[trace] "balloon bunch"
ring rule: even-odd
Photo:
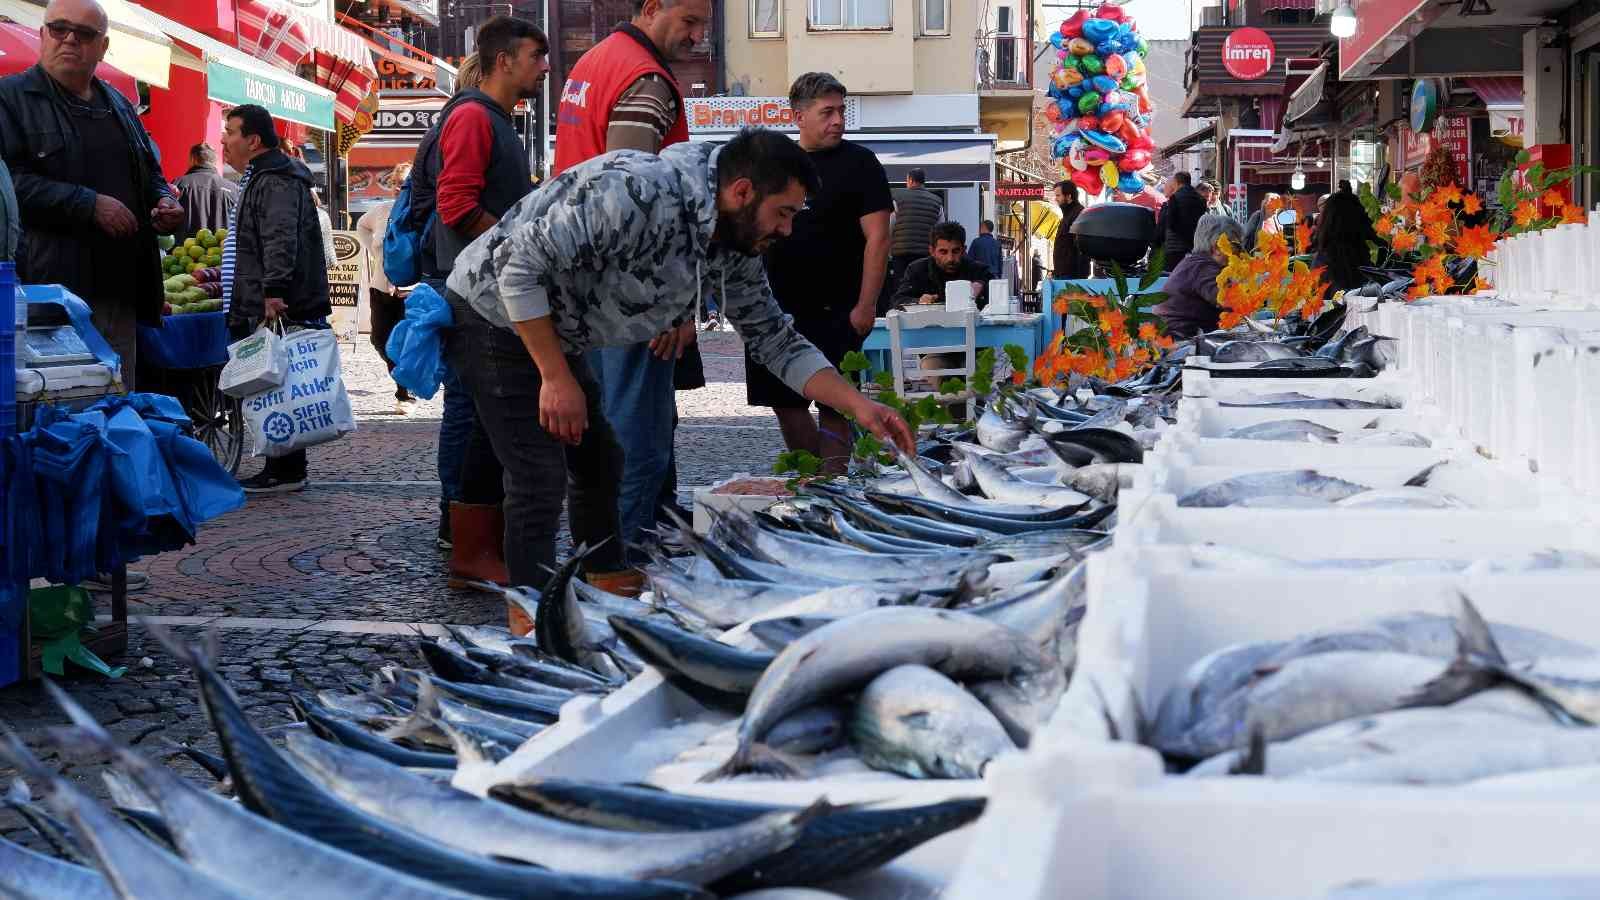
[[[1049,37],[1060,61],[1053,71],[1044,113],[1054,128],[1053,157],[1061,159],[1068,178],[1091,195],[1116,190],[1131,194],[1145,189],[1138,173],[1149,166],[1155,146],[1147,131],[1153,110],[1146,85],[1147,44],[1132,18],[1114,3],[1105,3],[1093,12],[1078,10]]]

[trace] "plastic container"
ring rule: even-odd
[[[1385,372],[1368,379],[1334,378],[1292,378],[1212,379],[1209,372],[1202,368],[1185,368],[1183,375],[1184,398],[1211,397],[1223,402],[1248,402],[1268,394],[1291,392],[1323,398],[1362,399],[1377,401],[1393,401],[1404,405],[1410,396],[1411,385],[1409,379],[1397,373]]]
[[[1157,444],[1146,459],[1146,464],[1152,466],[1265,466],[1275,468],[1289,467],[1358,466],[1406,466],[1418,471],[1435,462],[1462,457],[1464,450],[1459,443],[1436,441],[1431,448],[1409,447],[1365,447],[1356,445],[1218,438],[1201,438],[1173,428]]]
[[[1305,420],[1342,431],[1360,431],[1372,426],[1383,429],[1413,431],[1433,438],[1439,431],[1441,422],[1435,417],[1424,416],[1408,410],[1302,410],[1223,407],[1215,398],[1187,398],[1179,405],[1177,413],[1177,429],[1197,437],[1218,438],[1237,428],[1283,420]]]
[[[711,512],[738,508],[752,513],[764,510],[789,496],[757,495],[716,493],[717,489],[734,482],[752,480],[767,481],[781,486],[787,481],[788,477],[757,476],[746,473],[739,473],[707,488],[697,489],[694,493],[694,529],[703,535],[708,532],[712,523]]]

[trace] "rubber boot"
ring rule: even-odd
[[[592,586],[604,591],[621,596],[637,598],[644,588],[644,574],[635,568],[615,572],[591,573],[585,576],[585,580]]]
[[[449,586],[453,588],[471,588],[470,582],[487,582],[503,586],[509,585],[509,577],[504,558],[504,520],[501,508],[497,505],[451,502],[450,510],[452,545],[451,549]]]

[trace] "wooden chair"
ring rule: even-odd
[[[907,390],[907,381],[931,379],[935,387],[947,378],[959,376],[967,380],[969,388],[960,394],[946,397],[954,403],[965,399],[968,419],[973,418],[974,396],[970,388],[970,380],[976,369],[976,329],[978,314],[976,310],[952,311],[933,309],[929,310],[891,310],[886,317],[890,343],[890,367],[896,394],[907,400],[916,400],[926,396],[940,396],[937,390]],[[905,332],[928,328],[964,328],[964,341],[960,344],[907,346]],[[937,354],[963,354],[965,365],[955,368],[924,369],[920,367],[923,357]],[[907,366],[908,356],[915,361],[912,367]]]

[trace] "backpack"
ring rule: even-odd
[[[391,210],[383,240],[382,264],[385,276],[396,286],[412,285],[421,282],[424,274],[423,253],[432,238],[432,229],[438,214],[432,203],[417,203],[413,191],[413,175],[408,175],[401,187]]]

